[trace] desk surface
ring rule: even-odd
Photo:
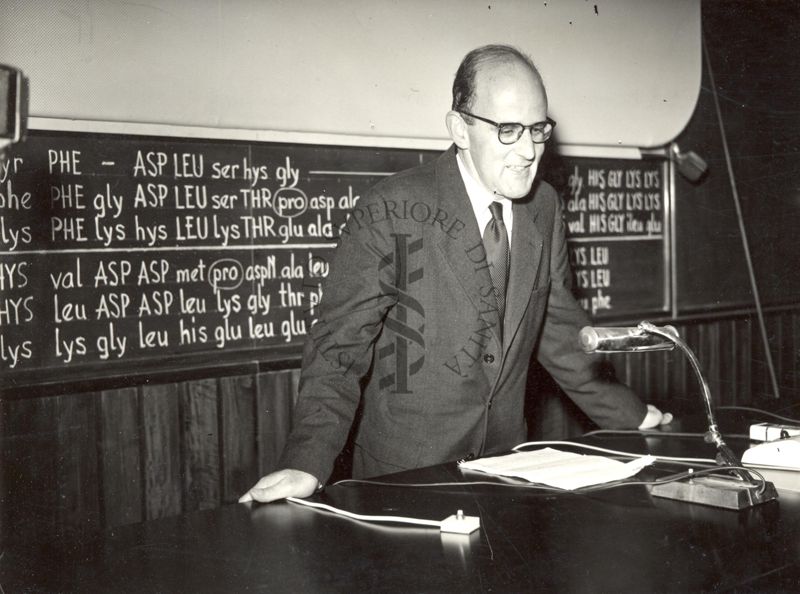
[[[738,512],[652,498],[644,486],[627,486],[586,494],[476,486],[426,488],[340,485],[327,488],[318,499],[361,513],[408,515],[440,520],[458,510],[481,517],[481,529],[469,536],[441,534],[437,529],[381,527],[284,502],[265,505],[239,504],[116,529],[91,540],[6,545],[0,560],[0,584],[3,592],[409,592],[701,592],[711,591],[766,592],[800,591],[800,494],[781,492],[781,500]],[[699,439],[627,436],[588,438],[595,444],[634,452],[712,457],[713,451]],[[397,483],[469,480],[453,463],[391,476]],[[736,449],[738,440],[727,440]]]

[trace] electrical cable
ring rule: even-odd
[[[760,473],[750,468],[739,466],[717,466],[712,468],[706,468],[699,470],[691,470],[687,472],[679,473],[651,481],[621,481],[614,483],[585,487],[579,490],[585,492],[592,492],[598,490],[620,487],[621,486],[638,485],[651,486],[675,482],[685,479],[701,476],[717,474],[721,471],[730,470],[743,470],[757,477],[759,484],[759,495],[763,493],[766,487],[767,482],[764,476]]]
[[[351,512],[326,504],[293,497],[287,497],[286,500],[293,503],[305,506],[332,512],[355,520],[370,522],[377,522],[398,523],[418,525],[441,528],[441,521],[428,520],[424,519],[408,517],[383,515],[370,515],[358,514]]]
[[[488,481],[450,482],[428,483],[398,483],[365,479],[345,479],[336,482],[332,486],[366,485],[373,486],[382,486],[406,488],[461,487],[474,485],[497,487],[509,487],[517,489],[540,490],[544,491],[557,492],[561,494],[577,494],[590,493],[623,486],[649,486],[667,483],[694,477],[715,474],[729,470],[745,470],[756,476],[761,484],[761,491],[765,486],[766,480],[761,474],[750,468],[738,466],[724,467],[714,465],[704,467],[698,470],[692,470],[649,481],[631,481],[626,479],[609,483],[578,488],[573,490],[567,490],[536,483],[523,482],[519,483],[507,483]]]
[[[508,477],[496,477],[508,481],[512,480],[517,482],[473,481],[460,481],[425,483],[398,483],[365,479],[343,479],[332,484],[331,486],[366,485],[375,486],[399,487],[414,488],[433,488],[454,487],[477,486],[508,487],[514,488],[533,489],[563,493],[563,489],[537,483],[531,483],[522,479],[511,479]]]
[[[738,410],[758,413],[791,423],[796,424],[800,424],[800,419],[787,417],[757,408],[742,406],[734,406],[718,406],[716,410]]]
[[[529,446],[544,445],[561,445],[584,448],[631,458],[639,458],[644,454],[619,451],[581,443],[561,441],[533,441],[523,443],[513,447],[512,450],[516,452],[522,451],[521,449]],[[715,464],[716,460],[705,458],[692,458],[664,456],[656,456],[652,456],[658,460],[674,462],[685,462],[709,464]]]
[[[664,437],[687,438],[703,438],[706,433],[692,432],[665,432],[654,430],[644,430],[632,429],[630,430],[599,429],[583,433],[582,437],[610,435],[616,435],[614,434],[646,437],[649,436]],[[726,433],[726,437],[748,439],[750,439],[749,435],[741,434],[730,434]]]

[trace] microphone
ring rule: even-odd
[[[747,470],[741,468],[738,458],[724,440],[714,417],[713,404],[708,384],[702,374],[699,362],[694,354],[672,326],[658,327],[644,320],[636,327],[584,327],[579,333],[579,338],[584,351],[623,352],[666,350],[677,346],[687,357],[701,387],[709,426],[704,439],[709,444],[713,443],[717,448],[716,462],[719,467],[728,469],[736,477],[720,484],[717,477],[701,477],[685,483],[678,481],[666,481],[650,486],[650,493],[654,496],[737,510],[777,499],[778,495],[773,483],[754,479]]]
[[[602,352],[644,352],[664,350],[671,350],[675,347],[675,343],[664,337],[646,331],[639,327],[595,327],[587,326],[579,331],[579,340],[585,353]],[[658,329],[679,339],[678,331],[672,326],[667,325]]]

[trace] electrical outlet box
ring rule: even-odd
[[[772,441],[786,437],[792,437],[800,435],[800,427],[793,425],[785,425],[765,422],[751,425],[749,435],[750,439],[756,441]]]
[[[480,528],[480,521],[479,517],[471,516],[465,516],[462,510],[458,510],[457,514],[449,516],[440,523],[440,531],[443,532],[463,534],[469,534]]]

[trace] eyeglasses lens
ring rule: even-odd
[[[525,128],[522,124],[503,124],[498,127],[498,137],[500,141],[505,144],[514,144],[522,135]],[[536,143],[542,143],[548,140],[552,132],[553,126],[548,122],[543,122],[534,125],[530,128],[532,141]]]

